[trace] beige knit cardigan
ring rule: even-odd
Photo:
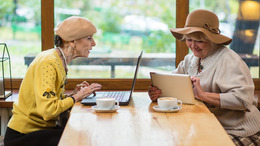
[[[212,105],[205,103],[211,112],[215,115],[222,125],[227,132],[227,133],[245,137],[252,135],[259,131],[260,131],[260,113],[257,107],[257,102],[258,98],[254,97],[254,84],[248,67],[238,54],[228,48],[224,47],[214,50],[210,55],[203,59],[202,64],[203,68],[202,72],[198,73],[199,58],[190,53],[185,58],[173,72],[174,73],[182,74],[186,74],[200,78],[200,82],[202,87],[205,92],[220,93],[220,107],[215,107]]]

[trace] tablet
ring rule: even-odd
[[[162,95],[161,93],[160,97],[172,97],[176,98],[180,100],[185,104],[194,104],[195,102],[195,98],[192,87],[192,83],[189,75],[183,74],[166,74],[162,73],[150,72],[150,76],[151,78],[152,84],[162,90]]]

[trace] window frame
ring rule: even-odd
[[[54,35],[54,0],[41,0],[41,22],[42,31],[41,35],[42,41],[42,51],[46,50],[50,48],[53,48],[54,40],[53,41]],[[127,90],[131,88],[132,83],[132,79],[93,79],[83,78],[81,79],[68,79],[68,84],[66,85],[66,89],[71,90],[69,89],[74,89],[75,86],[85,80],[90,83],[94,83],[94,82],[102,84],[102,89],[105,90]],[[184,27],[186,18],[189,12],[189,0],[176,0],[176,27],[179,28]],[[176,41],[176,66],[184,59],[185,55],[189,52],[188,48],[184,42]],[[147,89],[150,84],[150,79],[137,79],[135,87],[135,90],[147,90]],[[13,88],[15,89],[19,89],[22,79],[13,79],[12,84],[13,82]],[[254,78],[253,80],[255,84],[255,89],[260,89],[260,79],[258,78]],[[10,87],[10,81],[7,80],[7,88]]]

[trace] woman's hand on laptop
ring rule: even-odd
[[[158,87],[154,86],[151,84],[148,89],[148,94],[150,98],[152,101],[156,101],[158,98],[162,93],[162,92]]]
[[[68,96],[73,96],[74,95],[79,91],[80,91],[82,87],[86,87],[89,86],[89,83],[85,81],[84,80],[81,84],[77,84],[75,88],[71,94]]]
[[[97,83],[92,83],[91,85],[87,86],[81,87],[79,91],[74,95],[73,96],[75,100],[75,102],[81,101],[82,99],[90,95],[97,90],[100,90],[102,87],[103,86]]]

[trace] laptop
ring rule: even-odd
[[[118,100],[120,106],[123,105],[128,105],[130,101],[137,77],[139,67],[143,51],[142,50],[137,60],[137,62],[134,76],[131,90],[127,91],[96,91],[96,96],[95,96],[92,94],[89,96],[85,98],[81,101],[82,104],[90,106],[91,105],[96,105],[96,99],[102,97],[112,97]]]
[[[173,97],[178,99],[182,101],[182,103],[187,104],[194,104],[195,102],[195,97],[193,92],[192,83],[189,75],[185,74],[168,74],[162,73],[150,72],[150,76],[151,78],[152,84],[162,90],[162,94],[158,97]]]

